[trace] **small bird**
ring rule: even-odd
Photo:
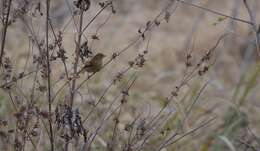
[[[93,73],[97,72],[102,68],[103,64],[103,58],[107,55],[105,55],[102,53],[97,53],[91,60],[87,61],[81,71],[78,72],[87,71],[89,73]]]

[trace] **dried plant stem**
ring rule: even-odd
[[[0,85],[0,88],[4,88],[5,86],[13,83],[19,81],[17,80],[23,79],[29,76],[34,73],[38,72],[39,70],[38,69],[33,71],[32,71],[22,75],[21,77],[14,79],[13,79],[10,81]]]
[[[112,86],[113,86],[113,82],[112,81],[109,85],[104,91],[101,96],[98,100],[97,102],[92,109],[91,109],[82,122],[83,123],[85,123],[89,117],[91,114],[92,116],[92,114],[95,110],[97,106],[101,103],[105,96],[106,93],[107,95],[107,93]]]
[[[3,18],[3,23],[4,29],[2,35],[3,36],[2,39],[1,49],[0,60],[0,65],[2,65],[2,61],[4,53],[5,45],[7,31],[9,22],[10,9],[11,9],[12,0],[9,0],[8,6],[7,13],[5,20],[4,19],[4,15]]]
[[[48,37],[49,29],[49,14],[50,4],[50,0],[46,0],[46,36],[45,34],[46,38],[46,51],[47,55],[46,53],[47,71],[47,85],[48,93],[47,91],[48,99],[48,110],[49,114],[48,118],[49,122],[50,135],[50,139],[51,151],[54,151],[54,137],[52,125],[52,108],[51,97],[52,99],[51,94],[51,83],[50,70],[50,66],[49,49],[49,35]]]
[[[90,24],[102,13],[105,9],[106,8],[113,3],[107,3],[105,6],[100,9],[97,13],[90,21],[83,29],[83,30],[78,32],[81,34],[90,26]]]
[[[205,11],[218,15],[228,18],[232,19],[236,21],[237,21],[251,25],[252,25],[254,24],[250,21],[245,20],[238,18],[227,15],[213,10],[206,8],[203,7],[189,2],[187,2],[183,0],[176,0],[179,2],[185,5],[191,6],[197,8],[198,8]]]
[[[194,100],[190,106],[187,110],[186,112],[186,116],[185,119],[187,119],[195,105],[201,95],[204,91],[208,84],[208,80],[202,87],[199,91],[197,96],[196,96]]]
[[[16,112],[18,112],[18,108],[17,105],[16,105],[12,95],[11,91],[9,91],[8,94],[14,108]],[[35,151],[37,151],[37,148],[30,135],[28,135],[28,137]]]
[[[147,130],[147,136],[145,136],[145,137],[142,141],[141,145],[138,147],[137,151],[141,151],[143,148],[146,142],[147,143],[150,137],[151,138],[154,134],[155,136],[155,132],[159,130],[162,125],[168,120],[170,115],[171,115],[171,112],[167,114],[165,118],[158,120],[157,123],[154,124],[154,126]],[[177,132],[176,132],[172,135],[173,138],[176,134],[177,136]],[[136,141],[134,142],[133,140],[132,144],[136,143]],[[137,137],[135,134],[134,138]]]
[[[98,127],[95,129],[93,135],[92,133],[90,140],[89,138],[89,142],[84,145],[83,150],[85,147],[85,150],[90,150],[90,147],[95,138],[98,134],[103,126],[104,126],[106,121],[113,115],[115,115],[118,110],[118,114],[116,116],[120,115],[121,109],[124,104],[122,101],[115,109],[111,109],[111,113],[109,114],[108,112],[107,116],[104,117],[104,118]],[[137,79],[136,75],[134,78],[126,89],[125,91],[128,92],[129,92],[129,91],[133,86]],[[122,98],[124,94],[122,92],[121,94]]]
[[[115,82],[113,81],[115,80],[111,81],[110,83],[106,88],[100,97],[97,102],[89,112],[86,116],[82,122],[83,123],[85,123],[95,110],[98,105],[103,101],[105,96],[110,89],[111,89]],[[128,66],[130,67],[126,68],[123,72],[121,72],[122,75],[129,71],[132,67]]]
[[[37,68],[33,79],[33,82],[31,90],[30,99],[30,103],[32,103],[32,104],[36,102],[34,102],[35,92],[36,83],[37,79],[39,70],[40,72],[39,68],[39,64],[37,64]]]
[[[252,23],[253,28],[256,30],[257,30],[257,27],[255,19],[253,14],[247,2],[247,0],[243,0],[245,6],[247,11],[250,18],[250,20]]]
[[[115,149],[116,142],[117,132],[119,122],[119,118],[122,111],[122,104],[119,109],[118,114],[114,115],[117,117],[115,117],[113,130],[112,137],[110,141],[110,145],[108,149],[108,151],[114,151]]]
[[[243,0],[245,6],[251,21],[253,23],[252,26],[253,30],[255,34],[256,47],[258,55],[260,58],[260,54],[259,41],[260,43],[259,37],[258,24],[257,26],[256,21],[252,11],[249,6],[247,2],[247,0]]]
[[[82,34],[83,20],[84,10],[80,10],[80,21],[79,25],[78,38],[76,45],[75,52],[75,60],[73,69],[74,71],[74,75],[78,74],[77,73],[79,58],[79,53],[82,36]],[[72,80],[72,85],[70,99],[70,105],[71,107],[73,106],[75,91],[76,93],[75,89],[76,85],[76,78]]]
[[[66,60],[62,58],[61,59],[61,60],[63,64],[66,76],[67,80],[69,81],[69,72],[67,67]],[[55,33],[54,29],[52,25],[51,20],[49,20],[49,24],[51,28],[53,35],[55,39],[55,41],[58,41],[58,39]],[[70,81],[69,83],[68,81],[68,85],[70,92],[72,91],[71,88]],[[63,49],[60,45],[58,45],[58,49],[60,50]],[[53,99],[50,101],[53,102]]]
[[[168,139],[161,145],[160,146],[158,150],[159,151],[166,147],[175,143],[181,140],[187,136],[206,126],[213,122],[216,118],[215,116],[214,118],[212,118],[209,120],[205,122],[204,122],[197,127],[192,129],[179,137],[176,139],[172,141],[171,142],[172,138],[177,137],[176,136],[174,133],[173,137],[171,137]]]
[[[179,2],[185,5],[187,5],[193,7],[198,8],[211,13],[222,16],[228,18],[232,19],[236,21],[248,24],[251,26],[252,26],[254,32],[256,36],[255,37],[257,53],[258,53],[258,56],[260,56],[259,39],[258,31],[257,26],[255,22],[255,20],[252,14],[252,12],[249,7],[247,3],[247,0],[243,0],[244,3],[249,15],[251,21],[249,21],[242,19],[231,16],[215,11],[198,5],[188,2],[187,2],[183,0],[176,0]]]

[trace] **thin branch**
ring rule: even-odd
[[[259,39],[259,35],[260,33],[258,31],[258,25],[257,25],[253,14],[252,11],[249,6],[247,2],[247,0],[243,0],[245,6],[251,21],[253,23],[252,25],[255,35],[255,40],[257,52],[260,57],[260,49],[259,47],[260,43],[259,45],[260,40]]]
[[[198,100],[201,95],[204,91],[208,84],[208,80],[202,87],[199,91],[199,92],[194,100],[189,108],[187,109],[186,114],[186,118],[188,118],[189,114],[190,116],[191,111]]]
[[[2,65],[3,58],[5,46],[6,38],[7,31],[9,24],[9,18],[10,12],[12,1],[13,0],[9,0],[7,11],[6,18],[4,22],[3,23],[4,29],[2,35],[3,33],[1,48],[0,61],[0,65]]]
[[[12,103],[13,106],[16,112],[18,112],[18,108],[16,104],[15,103],[14,99],[13,99],[11,91],[9,91],[8,94]],[[31,137],[31,135],[28,135],[28,137],[35,151],[37,151],[37,148]]]
[[[49,122],[50,136],[51,151],[54,151],[54,137],[52,123],[52,106],[51,97],[52,99],[51,94],[51,84],[50,69],[50,65],[49,48],[49,18],[50,2],[50,0],[46,0],[46,36],[45,34],[46,38],[46,51],[47,55],[46,59],[47,63],[47,85],[48,93],[47,91],[48,99],[48,111],[49,113],[48,118]]]
[[[97,13],[89,22],[83,29],[82,31],[79,31],[81,35],[91,24],[92,22],[93,24],[93,22],[105,9],[106,8],[112,4],[111,2],[109,3],[107,3],[104,7],[100,8],[102,9],[97,12]]]
[[[188,2],[187,2],[183,0],[176,0],[179,2],[185,5],[187,5],[193,7],[198,8],[211,13],[222,16],[228,18],[232,19],[236,21],[237,21],[251,25],[253,25],[253,22],[249,21],[234,17],[218,12],[207,8],[205,8],[201,6]]]
[[[6,86],[18,81],[21,79],[23,79],[34,73],[38,71],[39,70],[36,70],[29,72],[25,74],[22,74],[20,77],[12,79],[11,81],[5,83],[0,85],[0,88],[5,88]]]
[[[158,151],[159,151],[168,146],[174,144],[179,141],[186,137],[187,136],[206,126],[213,122],[216,118],[216,117],[213,118],[203,123],[197,127],[187,132],[181,136],[171,142],[169,141],[173,138],[170,138],[159,147]],[[174,136],[175,138],[175,135]]]
[[[82,33],[83,20],[84,10],[81,9],[80,12],[80,20],[79,27],[78,36],[78,40],[76,44],[75,53],[76,57],[75,55],[75,60],[73,68],[74,72],[74,75],[78,74],[77,73],[79,58],[79,52],[81,43]],[[69,101],[71,108],[73,105],[75,92],[76,82],[76,78],[72,80],[71,92],[70,99],[70,103]]]

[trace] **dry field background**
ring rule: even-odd
[[[143,119],[150,118],[157,115],[164,106],[167,98],[187,73],[185,64],[187,52],[191,51],[193,64],[203,56],[207,50],[213,47],[221,36],[228,33],[220,42],[215,50],[214,63],[206,74],[202,76],[195,74],[190,82],[181,89],[179,94],[160,115],[162,119],[172,113],[142,150],[155,150],[163,139],[178,130],[179,137],[211,117],[217,117],[210,125],[204,127],[173,144],[161,150],[188,150],[211,151],[230,150],[234,151],[251,150],[260,151],[260,85],[259,81],[260,69],[259,58],[255,44],[255,36],[250,25],[203,10],[180,3],[175,11],[170,17],[169,22],[162,21],[159,27],[153,28],[144,40],[139,41],[98,73],[80,88],[75,97],[74,108],[79,110],[83,117],[92,109],[91,104],[95,103],[102,95],[117,73],[128,67],[128,62],[147,49],[146,62],[142,68],[135,67],[126,74],[124,79],[118,84],[109,89],[102,101],[96,108],[89,121],[84,126],[92,130],[97,127],[110,104],[135,74],[138,78],[131,89],[127,103],[122,109],[117,127],[118,135],[115,142],[120,144],[120,140],[126,138],[125,125],[133,121],[141,114]],[[119,51],[133,41],[139,35],[138,30],[145,28],[147,21],[152,20],[169,4],[169,0],[114,0],[115,14],[111,13],[110,7],[100,14],[84,33],[83,40],[88,39],[90,47],[94,54],[101,52],[107,55],[104,61],[108,61],[113,53]],[[15,23],[8,27],[8,32],[6,41],[5,56],[10,58],[13,70],[17,74],[24,71],[28,72],[36,69],[36,65],[32,63],[33,55],[38,53],[37,46],[31,42],[32,36],[27,26],[33,27],[39,41],[44,41],[45,29],[45,18],[35,11],[36,4],[42,3],[42,11],[45,15],[45,2],[36,0],[29,3],[29,14],[34,12],[36,17],[26,16],[22,19],[18,19]],[[8,149],[13,150],[15,136],[7,131],[15,128],[16,122],[15,111],[10,100],[10,93],[14,97],[17,104],[27,104],[30,99],[35,75],[26,78],[13,90],[0,90],[0,150]],[[63,30],[63,45],[67,52],[68,62],[74,62],[74,52],[78,33],[76,29],[79,24],[79,16],[72,18],[71,11],[72,7],[68,7],[68,3],[73,4],[68,0],[51,0],[50,17],[55,31]],[[250,20],[246,9],[243,0],[189,0],[187,1],[218,12],[246,20]],[[107,150],[113,131],[113,119],[102,128],[102,132],[92,144],[92,150]],[[51,79],[53,85],[52,95],[58,90],[66,80],[60,80],[60,76],[64,75],[64,68],[61,63],[51,63],[52,68]],[[43,127],[33,140],[39,151],[49,149],[49,142]],[[87,25],[100,8],[98,1],[92,1],[90,9],[84,14],[83,25]],[[257,24],[260,24],[260,0],[247,0]],[[47,110],[46,92],[35,92],[35,105],[43,110]],[[57,97],[57,101],[53,103],[53,111],[58,103],[65,102],[68,96],[68,88],[62,91]],[[27,138],[23,138],[27,140],[24,150],[36,150]],[[36,77],[36,88],[46,84],[40,77]],[[19,8],[23,1],[14,0],[12,8]],[[40,123],[41,127],[48,125],[44,118]],[[7,121],[9,125],[1,127],[1,121]],[[97,35],[99,40],[90,39],[92,35]],[[192,108],[188,118],[186,112],[191,106]],[[57,150],[62,150],[58,141],[56,145]],[[118,145],[115,150],[122,150],[123,146]],[[82,74],[79,81],[83,80],[87,74]],[[50,35],[50,41],[54,41],[54,37]],[[72,65],[68,64],[68,69],[72,70]],[[72,144],[67,150],[73,150]],[[1,78],[5,74],[1,70]],[[1,33],[3,30],[3,24],[1,24]],[[57,140],[60,134],[55,134]],[[35,124],[34,119],[30,124]],[[8,139],[5,138],[8,133]]]

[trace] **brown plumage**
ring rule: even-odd
[[[87,71],[89,73],[93,73],[97,72],[102,68],[103,64],[103,58],[106,56],[102,53],[99,53],[97,54],[90,60],[86,62],[82,70],[83,71]]]

